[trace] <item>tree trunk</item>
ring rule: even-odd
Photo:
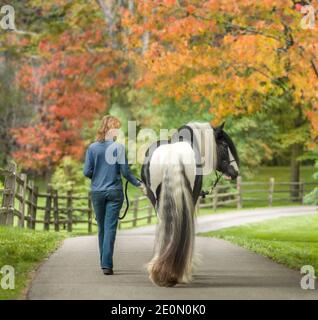
[[[44,174],[45,184],[47,186],[51,183],[52,173],[52,171],[49,167],[45,172]]]
[[[300,161],[297,160],[297,157],[301,155],[302,150],[302,146],[299,144],[293,144],[291,148],[291,182],[294,183],[299,183],[300,181]],[[290,194],[292,201],[298,201],[299,199],[299,184],[291,184]]]

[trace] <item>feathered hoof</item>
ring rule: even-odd
[[[149,276],[149,279],[156,285],[162,287],[173,287],[179,283],[176,279],[172,277],[173,278],[166,277],[162,277],[162,275],[158,274],[151,273]]]
[[[156,285],[162,287],[172,287],[181,282],[179,281],[178,281],[177,277],[172,275],[168,272],[163,270],[162,269],[157,263],[149,263],[148,265],[149,279]]]

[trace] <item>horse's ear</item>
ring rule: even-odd
[[[215,131],[215,138],[217,139],[221,138],[223,129],[225,124],[225,122],[222,123],[222,124],[214,129]]]

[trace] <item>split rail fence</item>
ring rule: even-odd
[[[65,230],[72,232],[74,226],[81,226],[82,230],[91,233],[96,223],[94,217],[90,193],[78,195],[69,190],[66,194],[61,194],[49,186],[45,192],[40,192],[37,186],[23,173],[18,173],[16,165],[12,162],[6,170],[0,169],[0,177],[4,178],[4,187],[0,191],[0,225],[17,225],[23,228],[50,230],[51,226],[56,231]],[[200,199],[197,205],[197,214],[206,209],[215,210],[220,207],[230,205],[239,209],[251,202],[256,203],[262,202],[271,207],[275,201],[296,201],[302,203],[305,194],[318,184],[302,182],[297,183],[283,182],[275,182],[275,178],[270,178],[269,182],[245,182],[239,177],[235,185],[218,185],[212,193]],[[150,224],[156,221],[156,215],[152,206],[146,197],[137,196],[130,201],[130,206],[126,219],[119,221],[119,228]]]

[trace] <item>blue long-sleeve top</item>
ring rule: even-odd
[[[131,183],[136,186],[140,186],[141,184],[131,172],[129,168],[124,145],[123,145],[112,140],[106,140],[102,142],[95,142],[90,145],[87,150],[83,172],[85,176],[91,179],[91,191],[105,191],[109,189],[122,189],[122,184],[121,175],[127,179]]]

